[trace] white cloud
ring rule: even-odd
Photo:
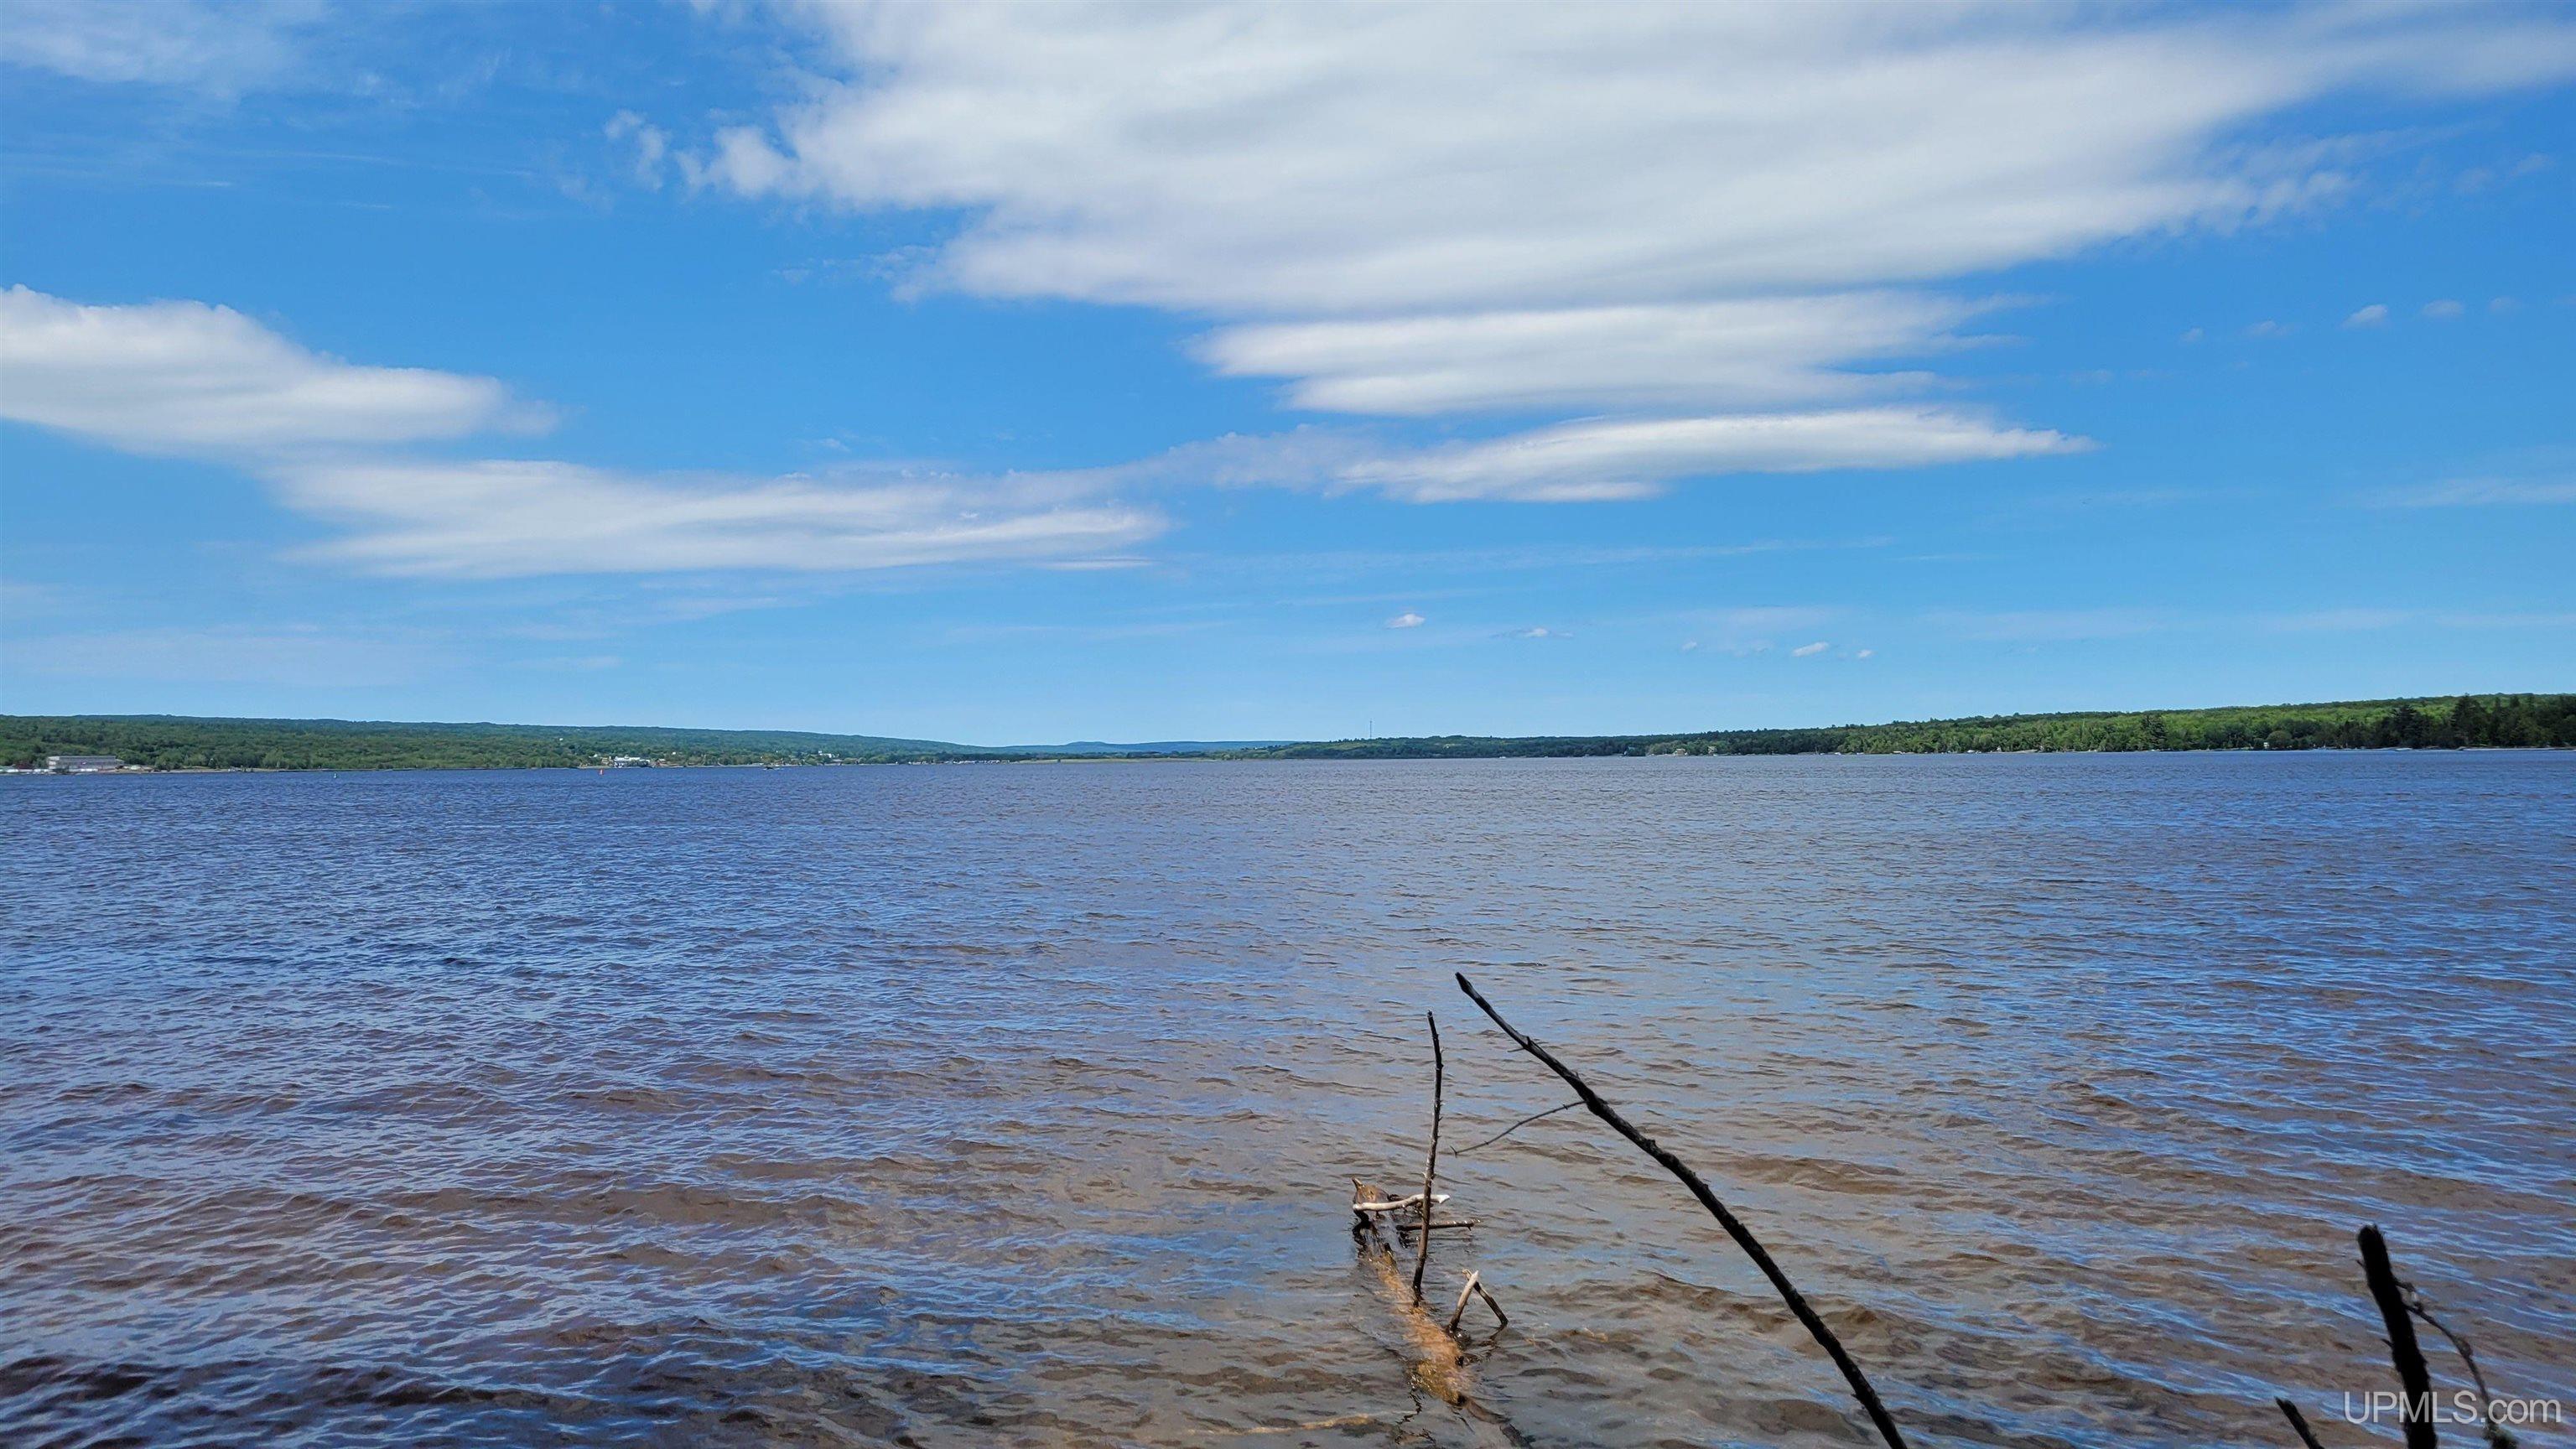
[[[2035,643],[2066,642],[2135,637],[2153,633],[2172,624],[2171,617],[2163,612],[2131,608],[2099,608],[2091,609],[1984,612],[1972,611],[1936,611],[1926,617],[1937,627],[1967,639],[1994,642]]]
[[[1942,6],[1371,7],[793,4],[780,11],[822,39],[822,60],[763,126],[729,125],[672,157],[692,185],[822,206],[956,213],[949,239],[912,257],[906,287],[1159,307],[1218,322],[1194,350],[1223,375],[1283,379],[1290,404],[1314,410],[1416,418],[1500,410],[1616,415],[1397,457],[1349,459],[1349,476],[1403,498],[1558,501],[1633,497],[1692,474],[1881,467],[2064,450],[2075,440],[1972,422],[1934,409],[1866,411],[1934,381],[1899,367],[1957,345],[1956,327],[1983,307],[1924,287],[2178,227],[2225,228],[2324,203],[2349,190],[2355,147],[2248,142],[2247,127],[2337,92],[2476,93],[2576,74],[2576,28],[2551,15],[2384,5],[2203,15],[1986,3]]]
[[[391,684],[410,680],[441,659],[437,640],[408,630],[292,624],[258,627],[182,625],[13,637],[8,647],[11,669],[46,677],[350,687]]]
[[[1836,468],[1893,468],[2072,452],[2089,445],[2057,433],[2003,428],[1952,410],[1907,406],[1796,414],[1575,422],[1495,439],[1390,454],[1344,463],[1334,475],[1341,484],[1374,487],[1410,501],[1507,500],[1529,502],[1574,502],[1649,497],[1677,478],[1734,473],[1794,473]]]
[[[1875,649],[1863,648],[1856,651],[1853,656],[1856,660],[1867,660],[1875,657]]]
[[[1386,620],[1384,626],[1389,629],[1407,629],[1419,627],[1427,621],[1419,612],[1406,611]]]
[[[652,190],[658,190],[662,184],[669,141],[667,133],[633,110],[620,110],[604,125],[602,134],[610,141],[631,146],[630,169],[636,183]]]
[[[46,70],[78,80],[187,86],[226,96],[270,81],[289,70],[297,58],[300,36],[327,19],[328,9],[320,0],[262,0],[258,3],[229,3],[225,0],[12,0],[0,9],[0,59],[8,64]]]
[[[1832,647],[1828,641],[1819,641],[1796,647],[1790,651],[1791,657],[1800,658],[1812,657],[1824,653]]]
[[[132,452],[224,459],[266,480],[288,506],[352,530],[307,552],[375,572],[471,577],[728,569],[859,570],[970,561],[1080,563],[1159,534],[1167,525],[1156,511],[1104,500],[1117,472],[991,478],[875,472],[775,479],[640,476],[546,460],[424,460],[392,451],[401,445],[533,426],[545,419],[492,378],[352,364],[304,349],[233,310],[190,301],[88,307],[19,287],[0,294],[0,417],[70,432]]]
[[[1856,360],[1918,355],[1956,345],[1948,331],[1980,309],[1970,304],[1921,294],[1868,293],[1245,325],[1224,329],[1200,341],[1198,354],[1224,375],[1294,377],[1287,399],[1301,408],[1349,413],[1429,415],[1453,411],[1564,405],[1761,407],[1842,399],[1924,381],[1919,374],[1878,375],[1844,367]]]
[[[1530,640],[1560,639],[1570,637],[1566,632],[1542,626],[1533,626],[1515,631],[1509,636],[1517,639]]]
[[[537,425],[544,415],[512,403],[506,388],[494,379],[421,369],[356,366],[300,347],[230,308],[180,300],[127,306],[83,306],[17,285],[0,294],[0,417],[76,433],[131,451],[160,454],[233,455],[332,445],[401,443]]]
[[[2426,318],[2436,320],[2450,320],[2458,318],[2464,314],[2465,308],[2461,302],[2451,299],[2441,299],[2426,303],[2421,309],[2421,315]]]
[[[2384,490],[2363,500],[2373,506],[2414,508],[2429,507],[2509,505],[2544,505],[2576,503],[2576,480],[2526,480],[2470,478],[2451,480],[2419,488]]]
[[[1491,7],[1466,17],[1451,7],[1001,6],[795,5],[854,78],[816,83],[766,129],[730,128],[700,164],[704,178],[739,191],[873,207],[963,209],[975,217],[935,261],[933,281],[989,294],[1064,297],[1231,312],[1353,312],[1635,302],[1951,276],[2047,257],[2149,229],[2256,216],[2302,179],[2245,170],[2260,154],[2220,146],[2243,124],[2341,89],[2483,91],[2576,71],[2576,32],[2551,16],[2380,5],[2180,21],[2023,5]]]
[[[2346,318],[2343,325],[2348,328],[2365,328],[2383,326],[2389,318],[2390,309],[2383,303],[2372,303],[2357,309]]]
[[[1037,497],[994,480],[842,481],[802,477],[772,480],[648,478],[557,462],[395,460],[294,466],[274,474],[290,505],[352,526],[352,535],[314,548],[313,555],[384,573],[475,577],[742,569],[841,571],[980,561],[1037,561],[1115,550],[1157,535],[1166,524],[1152,509]]]
[[[2245,337],[2256,339],[2274,339],[2290,335],[2295,329],[2292,325],[2273,319],[2265,319],[2249,325],[2242,330]]]

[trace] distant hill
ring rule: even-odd
[[[1066,756],[1195,755],[1273,750],[1299,743],[1295,741],[1267,740],[1263,741],[1167,741],[1124,743],[1081,741],[1051,746],[1030,745],[1005,747],[1007,753]]]
[[[2576,747],[2576,694],[2462,695],[2458,696],[2153,711],[2052,713],[1824,727],[1726,730],[1664,735],[1506,738],[1453,736],[1302,743],[1252,753],[1266,757],[1367,759],[1843,753],[2089,752],[2357,748]]]
[[[175,768],[345,769],[587,767],[621,756],[669,764],[881,763],[990,757],[1002,752],[945,742],[805,732],[668,728],[140,716],[0,717],[0,762],[25,765],[46,754],[115,754],[130,763]]]
[[[594,767],[623,760],[666,765],[790,765],[1162,758],[1289,759],[1409,759],[1754,754],[2366,748],[2576,747],[2576,695],[2562,693],[2441,697],[2156,711],[2035,714],[1808,728],[1722,730],[1655,735],[1516,737],[1443,736],[1308,742],[1248,741],[1076,742],[1060,746],[977,747],[938,741],[790,731],[124,716],[0,716],[0,762],[24,768],[49,755],[113,755],[133,765],[158,768],[321,769]]]

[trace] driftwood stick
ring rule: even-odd
[[[2432,1405],[2429,1372],[2415,1335],[2403,1287],[2395,1275],[2384,1238],[2376,1225],[2364,1225],[2357,1235],[2366,1281],[2382,1317],[2403,1400],[2400,1411],[2407,1449],[2437,1449],[2438,1437],[2430,1416]]]
[[[1696,1198],[1763,1273],[1799,1321],[1832,1359],[1883,1439],[1893,1449],[1906,1449],[1904,1438],[1863,1371],[1746,1226],[1716,1196],[1706,1183],[1677,1157],[1637,1129],[1577,1073],[1528,1036],[1513,1028],[1461,973],[1456,974],[1458,985],[1506,1035],[1572,1087],[1591,1112],[1673,1174]]]
[[[2277,1397],[2275,1402],[2306,1449],[2324,1449],[2308,1425],[2296,1404],[2286,1397]]]
[[[1434,1182],[1445,1081],[1445,1067],[1435,1015],[1425,1012],[1434,1051],[1435,1075],[1433,1111],[1421,1198],[1421,1219],[1426,1224],[1432,1219]],[[1422,1289],[1432,1235],[1426,1230],[1421,1236],[1411,1279],[1411,1289],[1414,1301],[1418,1306],[1423,1300]]]
[[[1476,1151],[1502,1140],[1526,1125],[1553,1115],[1584,1106],[1580,1099],[1526,1117],[1490,1137],[1468,1147],[1453,1150],[1453,1156]]]
[[[1496,1318],[1498,1328],[1508,1327],[1508,1317],[1490,1292],[1476,1279],[1471,1277],[1470,1284]]]
[[[1479,1220],[1471,1219],[1442,1219],[1427,1224],[1398,1220],[1393,1224],[1399,1232],[1416,1232],[1426,1229],[1452,1229],[1471,1228],[1477,1226]]]
[[[1423,1198],[1419,1194],[1390,1199],[1354,1202],[1353,1210],[1360,1213],[1392,1212],[1408,1208],[1418,1208]],[[1446,1193],[1431,1194],[1431,1200],[1436,1204],[1447,1203],[1452,1195]]]
[[[2474,1356],[2469,1340],[2451,1329],[2432,1313],[2419,1288],[2412,1281],[2400,1280],[2410,1312],[2444,1337],[2461,1359],[2476,1388],[2481,1429],[2491,1449],[2512,1449],[2519,1441],[2495,1422],[2490,1411],[2495,1401]]]
[[[1445,1330],[1453,1339],[1457,1335],[1465,1310],[1478,1286],[1479,1274],[1472,1270],[1459,1293],[1452,1313],[1445,1324]]]

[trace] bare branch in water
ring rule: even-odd
[[[2431,1312],[2419,1288],[2412,1281],[2401,1279],[2397,1281],[2405,1297],[2408,1310],[2444,1337],[2462,1360],[2476,1388],[2481,1428],[2491,1449],[2514,1449],[2518,1442],[2513,1435],[2495,1422],[2488,1411],[2494,1401],[2473,1354],[2470,1341],[2454,1332]]]
[[[1453,1150],[1453,1156],[1462,1155],[1479,1150],[1502,1140],[1523,1127],[1541,1119],[1584,1106],[1583,1102],[1579,1099],[1521,1119],[1497,1134],[1468,1147]]]
[[[2403,1288],[2394,1273],[2384,1238],[2376,1225],[2364,1225],[2357,1234],[2367,1285],[2381,1313],[2402,1396],[2402,1423],[2407,1449],[2438,1449],[2438,1436],[2430,1417],[2431,1389],[2429,1372],[2417,1342]]]
[[[1674,1155],[1638,1130],[1572,1069],[1531,1038],[1512,1027],[1460,972],[1455,978],[1464,993],[1517,1044],[1572,1087],[1592,1113],[1646,1153],[1682,1182],[1769,1280],[1787,1306],[1838,1367],[1885,1442],[1893,1449],[1905,1449],[1904,1438],[1864,1373],[1751,1232],[1715,1195],[1706,1183]]]
[[[1433,1193],[1443,1095],[1445,1088],[1445,1067],[1435,1015],[1426,1012],[1434,1052],[1435,1082],[1430,1138],[1420,1203],[1420,1214],[1424,1224],[1430,1224],[1434,1198]],[[1427,1230],[1420,1234],[1419,1246],[1411,1280],[1413,1301],[1419,1306],[1423,1297],[1422,1289],[1432,1237]]]
[[[2275,1401],[2306,1449],[2324,1449],[2308,1425],[2296,1404],[2286,1397],[2277,1397]]]

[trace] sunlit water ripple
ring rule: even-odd
[[[1646,1161],[1577,1112],[1446,1164],[1444,1183],[1475,1218],[1434,1274],[1478,1266],[1515,1317],[1499,1337],[1472,1334],[1477,1422],[1417,1394],[1347,1236],[1348,1177],[1418,1174],[1429,1084],[1422,1011],[1441,1013],[1456,1145],[1566,1097],[1477,1017],[1448,980],[1460,968],[1715,1181],[1819,1302],[1922,1445],[2280,1444],[2276,1391],[2331,1417],[2344,1391],[2386,1384],[2349,1234],[2377,1219],[2425,1290],[2469,1323],[2498,1391],[2576,1402],[2576,889],[2576,757],[2481,754],[1181,764],[36,779],[0,781],[10,869],[0,875],[0,1440],[15,1444],[1468,1444],[1496,1430],[1550,1446],[1855,1444],[1865,1432],[1829,1367],[1716,1228]]]

